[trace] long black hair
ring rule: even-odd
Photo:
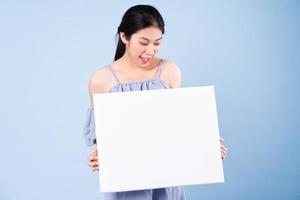
[[[162,32],[164,35],[165,30],[164,29],[164,21],[161,15],[157,9],[152,6],[148,5],[135,5],[127,10],[123,16],[120,24],[117,31],[117,35],[118,39],[117,48],[115,54],[114,60],[116,60],[120,58],[124,55],[126,48],[125,44],[122,41],[120,37],[120,32],[124,32],[125,36],[127,40],[130,40],[131,36],[131,35],[135,33],[141,29],[146,28],[151,26],[155,26],[159,28]]]

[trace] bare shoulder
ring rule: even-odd
[[[91,101],[91,105],[93,105],[93,99],[92,97],[94,93],[104,93],[108,92],[113,84],[114,84],[109,70],[107,65],[101,67],[93,73],[90,77],[88,87],[90,97]]]
[[[102,66],[97,70],[90,76],[89,85],[89,91],[92,93],[99,93],[104,92],[105,86],[107,83],[107,74],[106,76],[107,70],[107,66]]]
[[[173,62],[169,60],[164,60],[162,67],[162,71],[161,78],[163,80],[168,84],[170,88],[174,88],[181,87],[181,70],[179,66]]]

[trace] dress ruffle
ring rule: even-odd
[[[111,89],[109,93],[116,92],[124,92],[135,91],[144,90],[163,89],[167,89],[168,87],[166,83],[158,79],[154,79],[152,80],[141,81],[135,82],[118,84]],[[93,107],[89,107],[87,111],[85,124],[84,127],[84,136],[86,143],[87,146],[92,146],[96,144],[95,122],[94,115],[94,109]]]

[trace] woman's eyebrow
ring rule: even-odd
[[[150,40],[144,37],[140,37],[140,39],[144,39],[145,40],[150,41]],[[162,35],[161,37],[155,40],[156,41],[157,41],[161,39],[162,39]]]

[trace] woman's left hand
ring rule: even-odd
[[[228,149],[222,144],[224,144],[224,140],[221,136],[220,139],[221,146],[220,144],[221,152],[221,156],[223,162],[226,158],[228,153]]]

